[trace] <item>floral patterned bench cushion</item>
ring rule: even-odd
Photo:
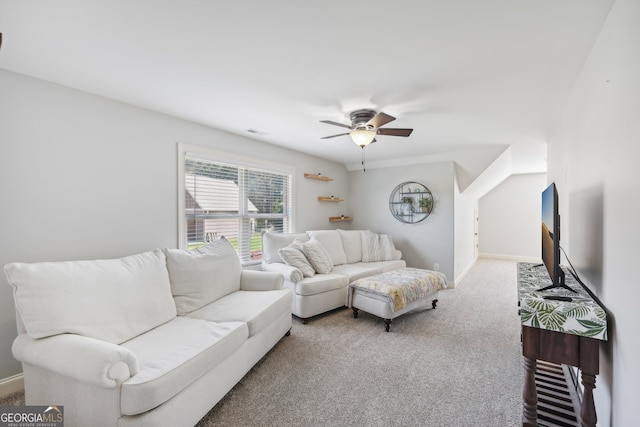
[[[399,311],[408,304],[414,301],[425,298],[429,295],[439,290],[447,287],[447,282],[446,277],[443,273],[435,271],[413,268],[403,268],[359,279],[351,283],[349,286],[355,290],[367,292],[388,297],[393,311]]]

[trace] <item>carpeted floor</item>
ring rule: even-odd
[[[480,258],[456,289],[441,291],[437,309],[428,308],[410,313],[394,320],[389,333],[385,333],[382,320],[363,312],[354,320],[350,309],[340,309],[311,319],[305,326],[295,317],[291,336],[285,337],[199,423],[197,427],[230,426],[467,426],[500,427],[521,425],[523,371],[520,344],[520,329],[517,311],[516,262]],[[22,394],[0,399],[0,405],[22,404]]]

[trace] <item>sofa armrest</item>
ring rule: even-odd
[[[240,279],[240,290],[251,291],[275,290],[282,289],[283,282],[284,280],[282,275],[274,272],[270,272],[251,270],[243,270]]]
[[[107,388],[113,388],[137,373],[139,369],[136,356],[127,348],[107,342],[74,334],[64,334],[33,340],[25,334],[21,334],[14,340],[12,351],[15,358],[21,362],[37,366],[91,385]]]
[[[283,276],[284,280],[287,280],[294,283],[298,282],[304,278],[303,274],[301,270],[295,267],[282,263],[274,262],[276,263],[270,263],[262,262],[261,267],[263,271],[267,271],[271,272],[278,273]]]

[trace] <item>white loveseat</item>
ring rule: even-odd
[[[306,324],[310,317],[347,305],[348,287],[349,283],[360,278],[406,267],[400,251],[396,250],[391,237],[385,234],[379,234],[366,230],[341,230],[317,230],[304,233],[276,233],[268,232],[263,235],[263,256],[262,267],[264,271],[276,272],[284,276],[284,286],[293,292],[292,312]]]
[[[224,239],[195,250],[187,251],[164,248],[119,259],[26,264],[18,263],[5,265],[5,272],[14,290],[19,335],[13,343],[13,355],[23,364],[26,405],[64,405],[65,426],[193,426],[291,329],[291,291],[282,287],[282,276],[270,273],[243,270],[234,249]]]

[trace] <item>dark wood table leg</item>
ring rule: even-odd
[[[358,318],[358,313],[359,309],[355,307],[352,307],[353,312],[353,316],[354,318]]]
[[[582,371],[581,378],[582,376],[582,383],[584,387],[583,396],[581,406],[580,419],[582,427],[595,427],[597,422],[597,418],[593,396],[593,390],[595,387],[595,375]]]
[[[532,427],[537,426],[537,394],[535,382],[536,360],[523,356],[525,373],[523,393],[523,404],[522,423],[523,427]]]
[[[385,327],[385,331],[388,332],[390,331],[390,325],[392,322],[392,320],[390,319],[384,319]]]

